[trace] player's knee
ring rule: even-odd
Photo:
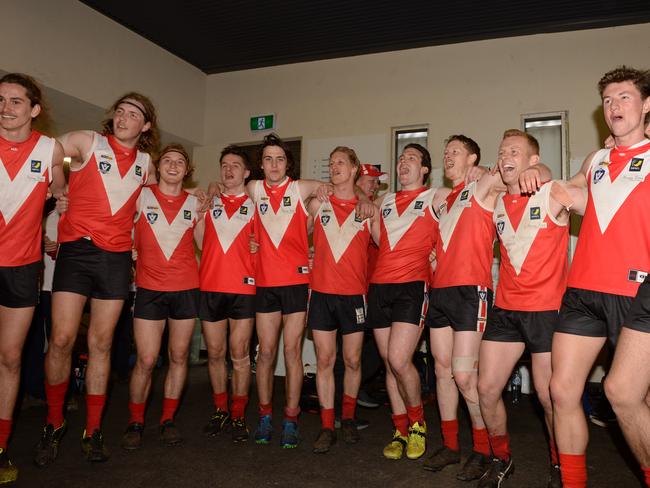
[[[277,355],[277,348],[263,347],[260,345],[257,358],[257,363],[273,363]]]
[[[553,406],[554,409],[563,409],[577,406],[579,407],[582,390],[579,391],[573,381],[567,380],[559,376],[553,375],[550,384],[550,393]]]
[[[301,350],[299,346],[294,344],[285,343],[283,352],[286,362],[290,362],[299,360],[301,356]]]
[[[317,367],[320,371],[333,369],[336,359],[336,353],[332,351],[333,352],[327,352],[319,351],[317,354]]]
[[[435,374],[437,379],[446,379],[451,380],[452,378],[451,361],[437,361],[436,359],[434,367]]]
[[[240,342],[231,343],[230,348],[230,357],[234,362],[234,358],[240,358],[249,357],[249,347],[248,342],[244,341],[238,341]]]
[[[247,350],[245,355],[241,355],[239,356],[231,352],[231,360],[234,370],[240,372],[250,371],[250,358]]]
[[[169,353],[169,358],[170,364],[177,366],[183,366],[187,363],[188,357],[188,348],[170,348]]]
[[[112,345],[112,337],[108,335],[98,334],[88,335],[88,346],[89,354],[95,356],[105,356],[110,354]]]
[[[344,356],[344,360],[345,368],[350,371],[359,371],[361,367],[361,359],[359,355],[351,355],[349,356]]]
[[[477,388],[478,390],[480,401],[482,403],[492,403],[496,402],[501,395],[503,389],[493,381],[488,378],[482,377],[479,376]]]
[[[535,391],[540,402],[545,411],[550,411],[552,408],[551,396],[550,391],[550,386],[548,381],[535,381],[534,384]]]
[[[153,354],[147,354],[143,355],[138,355],[137,360],[138,369],[148,374],[152,374],[151,373],[157,364],[158,356]]]
[[[477,386],[477,382],[476,373],[466,372],[454,372],[453,376],[457,386],[461,393],[466,396],[471,392],[475,390]]]
[[[48,351],[55,353],[67,355],[71,354],[73,347],[75,338],[69,335],[65,334],[53,334],[48,344]]]
[[[623,410],[632,406],[636,403],[636,395],[631,394],[629,386],[624,383],[626,382],[619,381],[617,377],[613,376],[607,376],[604,381],[604,390],[606,395],[614,410],[618,415]]]
[[[404,355],[398,352],[393,352],[389,351],[389,355],[388,360],[390,367],[395,374],[400,376],[406,373],[408,369],[412,364],[409,359],[405,358]]]
[[[214,363],[224,362],[226,355],[226,350],[225,345],[221,345],[217,346],[212,346],[208,348],[208,358],[209,362]]]
[[[0,351],[0,366],[6,371],[13,373],[17,373],[20,371],[21,363],[21,350],[16,350],[4,349]]]

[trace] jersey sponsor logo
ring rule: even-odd
[[[269,204],[267,203],[261,203],[259,207],[259,208],[261,215],[265,215],[267,213],[269,206]]]
[[[530,220],[540,220],[541,216],[541,209],[539,206],[535,206],[530,208]]]
[[[252,277],[244,277],[243,280],[243,284],[248,285],[255,286],[255,279]]]
[[[460,201],[463,201],[468,200],[470,193],[469,189],[466,189],[462,191],[460,197]]]
[[[326,215],[322,215],[320,220],[322,225],[324,226],[328,224],[330,220],[330,216]]]
[[[150,213],[146,213],[146,217],[148,222],[153,225],[156,222],[158,218],[158,214],[153,212],[148,212]]]
[[[420,200],[416,201],[415,201],[414,205],[414,209],[417,210],[422,210],[423,208],[424,202]]]
[[[241,206],[239,210],[239,214],[242,215],[248,215],[248,207],[246,206]]]
[[[107,174],[110,170],[112,166],[109,162],[104,161],[100,161],[99,164],[99,168],[101,173],[103,174]]]
[[[216,209],[213,209],[212,215],[214,219],[218,219],[222,214],[223,213],[223,209],[219,208],[214,208]]]
[[[186,220],[191,220],[192,218],[192,214],[191,210],[184,210],[183,213],[183,218]]]
[[[604,176],[606,172],[605,169],[601,168],[599,168],[594,172],[593,179],[593,183],[596,184],[601,181]]]
[[[282,201],[283,206],[286,207],[291,207],[292,204],[290,196],[283,196]]]
[[[135,175],[139,177],[143,176],[142,175],[142,167],[140,165],[136,165],[135,168]]]
[[[355,216],[354,221],[357,223],[362,223],[364,219],[357,214],[355,212]]]
[[[309,274],[309,270],[308,266],[298,266],[297,269],[298,274]]]
[[[505,226],[505,222],[502,220],[497,222],[497,231],[499,235],[503,234],[503,233]]]
[[[32,173],[40,173],[41,171],[42,165],[42,161],[38,160],[31,160],[31,164],[30,169]]]
[[[384,208],[382,211],[382,216],[385,218],[389,216],[392,210],[391,208]]]
[[[642,168],[644,162],[644,158],[632,158],[630,162],[629,172],[640,172]]]

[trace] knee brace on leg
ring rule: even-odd
[[[250,357],[251,356],[247,355],[241,358],[236,358],[231,355],[231,359],[233,367],[234,370],[241,371],[250,368]]]
[[[478,368],[479,360],[478,356],[461,356],[457,357],[452,357],[452,375],[457,372],[476,373],[478,372]]]

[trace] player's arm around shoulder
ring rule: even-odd
[[[313,226],[322,202],[315,198],[311,198],[307,205],[308,216],[307,225],[308,234],[311,234],[313,231]]]
[[[60,142],[56,140],[51,163],[51,178],[50,191],[54,198],[59,199],[64,195],[66,182],[63,167],[64,149]]]
[[[298,182],[298,186],[301,198],[304,203],[307,204],[309,200],[315,198],[324,201],[328,195],[332,194],[331,184],[316,180],[306,179],[300,179]]]
[[[370,229],[372,238],[375,244],[379,245],[380,237],[380,224],[381,214],[380,210],[384,200],[387,194],[383,194],[377,198],[372,203],[375,208],[374,214],[370,217]]]
[[[596,151],[594,151],[586,157],[579,171],[568,181],[556,180],[552,182],[552,186],[550,192],[549,204],[550,210],[556,217],[561,218],[565,212],[567,219],[569,211],[578,215],[584,215],[588,198],[588,192],[587,175]]]
[[[439,216],[439,210],[451,192],[451,189],[444,187],[438,187],[435,192],[432,201],[432,209],[437,219]]]
[[[506,187],[503,183],[500,172],[498,171],[489,171],[483,174],[476,184],[475,194],[474,195],[478,202],[486,209],[493,210],[496,204],[496,200],[499,194],[506,191]]]
[[[63,150],[65,156],[71,158],[70,165],[71,169],[76,169],[89,159],[93,147],[95,136],[95,132],[88,130],[83,130],[81,131],[75,131],[64,134],[57,139]]]

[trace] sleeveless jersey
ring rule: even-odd
[[[197,198],[183,190],[179,196],[164,195],[156,184],[143,188],[137,203],[137,212],[135,220],[135,245],[138,255],[136,263],[136,286],[157,291],[178,291],[199,288],[198,268],[193,242],[193,231],[197,221]]]
[[[440,208],[439,231],[436,247],[437,268],[433,280],[433,288],[457,286],[480,286],[492,289],[493,285],[491,273],[493,258],[493,247],[495,236],[495,229],[492,219],[493,212],[483,207],[480,201],[475,197],[476,181],[466,185],[462,183],[454,188]]]
[[[282,184],[272,187],[268,186],[264,180],[257,181],[254,188],[253,200],[256,206],[258,217],[255,221],[255,232],[260,246],[257,259],[256,278],[257,286],[270,287],[303,284],[309,283],[307,224],[307,213],[299,191],[299,182],[287,178]]]
[[[255,207],[251,199],[245,194],[235,196],[224,194],[220,197],[215,197],[213,208],[205,213],[205,227],[200,268],[200,287],[202,291],[252,295],[256,293],[255,280],[255,267],[254,256],[250,251],[249,240],[253,230]]]
[[[0,138],[0,266],[20,266],[33,263],[41,260],[42,236],[42,215],[48,187],[51,180],[51,165],[56,141],[33,130],[30,136],[26,141],[16,143]]]
[[[423,187],[419,189],[386,194],[380,208],[380,234],[379,251],[375,268],[370,282],[375,284],[392,283],[403,283],[417,281],[429,282],[430,272],[429,256],[434,247],[437,229],[437,223],[431,207],[436,188],[427,189]]]
[[[650,141],[646,140],[628,148],[619,147],[611,150],[602,149],[593,156],[586,176],[588,187],[588,201],[569,275],[568,286],[583,289],[625,296],[635,296],[639,285],[650,270],[650,220],[647,213],[650,208],[650,178],[646,178],[650,170]]]
[[[74,241],[84,237],[90,238],[96,246],[104,250],[118,252],[130,250],[133,219],[136,212],[136,201],[140,193],[141,188],[147,181],[150,156],[135,149],[121,146],[114,137],[94,134],[93,146],[88,160],[79,168],[75,170],[71,169],[69,179],[69,208],[61,218],[59,225],[59,242]]]
[[[314,252],[311,288],[317,292],[339,295],[358,295],[365,294],[367,289],[367,254],[370,237],[369,221],[357,218],[355,210],[358,199],[350,200],[342,200],[330,195],[330,200],[321,204],[314,221],[313,239],[314,247]]]
[[[536,311],[559,310],[566,286],[568,269],[568,225],[560,223],[549,211],[550,190],[553,183],[545,183],[538,192],[531,196],[503,194],[497,199],[494,215],[494,222],[500,242],[501,258],[495,305],[503,309],[519,311]]]

